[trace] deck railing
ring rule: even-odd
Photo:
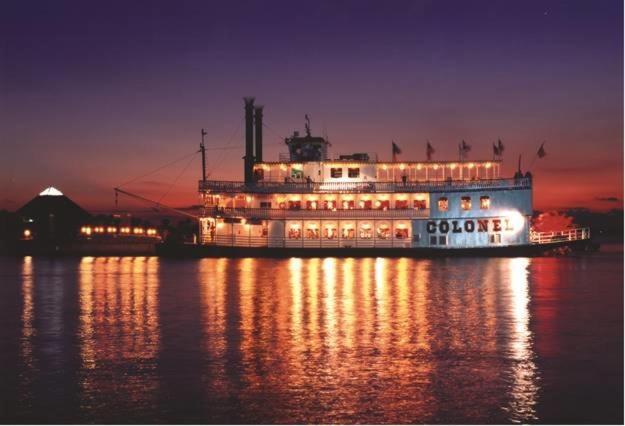
[[[264,219],[331,219],[362,218],[366,219],[373,218],[425,218],[430,216],[430,209],[389,209],[385,210],[379,209],[337,209],[333,210],[317,209],[281,209],[259,208],[207,208],[204,212],[206,215],[228,217],[238,217]]]
[[[305,238],[293,239],[289,239],[281,237],[258,237],[242,235],[218,235],[212,239],[205,237],[201,239],[201,243],[205,245],[210,245],[240,247],[275,247],[298,248],[331,248],[335,247],[352,248],[402,248],[411,247],[413,239],[409,238],[399,239],[395,238],[381,239],[358,239],[354,238],[350,239],[337,238],[331,239],[323,238],[309,239]]]
[[[545,244],[581,240],[586,240],[590,239],[590,228],[576,228],[559,231],[545,232],[530,231],[530,242],[534,244]]]
[[[518,179],[464,180],[430,181],[414,182],[291,182],[260,182],[249,183],[233,181],[217,181],[211,180],[199,181],[199,188],[200,192],[223,193],[265,193],[269,194],[282,193],[391,193],[397,192],[402,193],[443,192],[458,190],[490,190],[513,189],[531,189],[531,178],[520,178]]]

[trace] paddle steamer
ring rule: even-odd
[[[199,220],[199,244],[217,254],[261,252],[265,254],[322,253],[368,253],[412,255],[427,253],[521,252],[553,244],[587,241],[590,237],[589,229],[572,229],[550,234],[534,233],[531,228],[532,206],[532,175],[519,171],[511,178],[500,177],[502,159],[446,161],[379,161],[375,154],[357,153],[330,158],[328,139],[312,135],[308,118],[303,136],[296,132],[284,141],[289,154],[281,154],[278,161],[265,161],[263,157],[263,107],[254,105],[254,98],[245,98],[245,136],[244,181],[207,180],[204,171],[199,187],[203,210]]]

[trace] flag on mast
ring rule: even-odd
[[[399,153],[400,155],[402,151],[394,141],[392,141],[392,154],[393,162],[396,162],[397,160],[397,156]]]
[[[426,153],[427,161],[431,161],[432,157],[432,156],[435,152],[435,150],[430,143],[428,139],[426,149]]]
[[[538,158],[542,158],[545,157],[547,153],[546,152],[544,148],[544,146],[545,142],[543,142],[537,152],[537,154]]]
[[[503,153],[505,148],[501,140],[502,139],[498,139],[498,142],[493,144],[493,155],[496,157],[502,157]]]
[[[459,150],[460,158],[461,161],[465,159],[468,153],[471,149],[471,146],[468,144],[463,140],[459,146]]]

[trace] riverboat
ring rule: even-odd
[[[279,155],[279,161],[266,161],[263,157],[263,107],[254,105],[254,98],[245,98],[245,149],[243,182],[208,180],[204,170],[199,184],[202,212],[199,218],[199,245],[205,255],[255,254],[264,255],[352,255],[363,254],[412,256],[493,253],[519,254],[541,251],[558,246],[586,246],[590,239],[589,228],[577,228],[548,233],[533,232],[531,225],[533,177],[518,170],[512,178],[501,177],[501,157],[480,161],[462,158],[458,161],[409,161],[403,160],[379,161],[376,154],[359,152],[330,158],[328,138],[312,136],[308,116],[303,136],[296,132],[284,141],[289,153]],[[204,142],[201,146],[204,164]]]

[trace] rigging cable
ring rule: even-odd
[[[241,147],[235,146],[231,146],[233,141],[238,134],[242,125],[244,120],[241,119],[231,135],[225,146],[222,149],[220,157],[214,163],[215,165],[207,172],[207,176],[210,176],[223,162],[224,154],[226,149],[238,149]]]
[[[164,197],[166,197],[177,182],[184,173],[188,168],[194,158],[195,157],[191,157],[185,166],[177,176],[171,184],[165,193],[158,199],[157,204],[161,205],[160,204]]]
[[[155,169],[145,174],[139,176],[118,186],[118,188],[122,188],[122,187],[153,174],[163,169],[183,160],[193,156],[199,153],[201,151],[197,150],[192,153],[185,155]]]

